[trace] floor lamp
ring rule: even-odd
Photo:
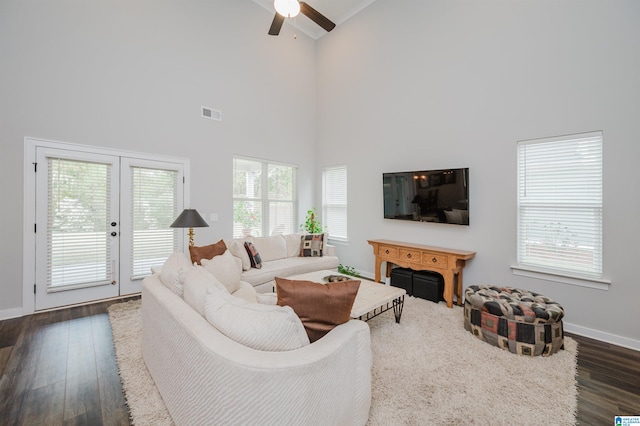
[[[189,228],[189,246],[194,246],[194,234],[193,227],[207,227],[209,226],[195,209],[184,209],[183,211],[169,227],[176,228]]]

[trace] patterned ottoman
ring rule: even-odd
[[[563,348],[563,327],[562,320],[564,313],[562,306],[545,296],[524,290],[507,287],[483,286],[469,286],[465,292],[464,317],[464,325],[465,329],[484,341],[514,353],[531,356],[548,356]]]

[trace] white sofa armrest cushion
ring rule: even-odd
[[[263,263],[274,260],[282,259],[287,257],[287,249],[285,240],[282,235],[273,235],[275,236],[263,237],[253,237],[253,243],[261,257]]]
[[[326,246],[325,244],[325,249],[323,253],[323,256],[337,256],[336,247],[332,245],[327,244]]]
[[[218,292],[223,294],[228,292],[224,285],[217,280],[214,276],[201,266],[198,265],[191,269],[182,269],[179,274],[184,286],[184,293],[183,298],[192,308],[202,316],[204,316],[204,310],[205,300],[209,290]]]
[[[218,279],[227,289],[232,294],[240,288],[240,283],[242,270],[238,266],[234,257],[228,249],[221,255],[216,256],[211,259],[201,259],[201,263],[204,268]]]
[[[263,351],[285,351],[297,349],[310,344],[302,322],[291,308],[287,306],[277,306],[249,303],[236,297],[219,293],[207,294],[205,305],[205,317],[212,325],[229,338],[250,348]]]

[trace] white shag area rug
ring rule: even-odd
[[[577,407],[577,384],[576,380],[577,342],[565,336],[565,349],[549,357],[525,357],[511,353],[482,342],[464,329],[462,307],[448,309],[444,303],[436,304],[426,300],[406,297],[400,325],[395,323],[392,310],[370,321],[373,358],[372,381],[372,403],[368,425],[437,425],[450,424],[505,425],[574,424]],[[112,305],[109,309],[118,366],[133,425],[171,425],[172,421],[142,359],[140,311],[140,299]]]

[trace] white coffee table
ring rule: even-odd
[[[393,308],[396,323],[400,323],[406,291],[400,288],[389,286],[362,278],[350,278],[360,280],[360,286],[353,305],[351,313],[351,318],[367,321]],[[287,279],[304,280],[326,284],[324,278],[330,275],[343,275],[331,270],[323,270],[286,277]]]

